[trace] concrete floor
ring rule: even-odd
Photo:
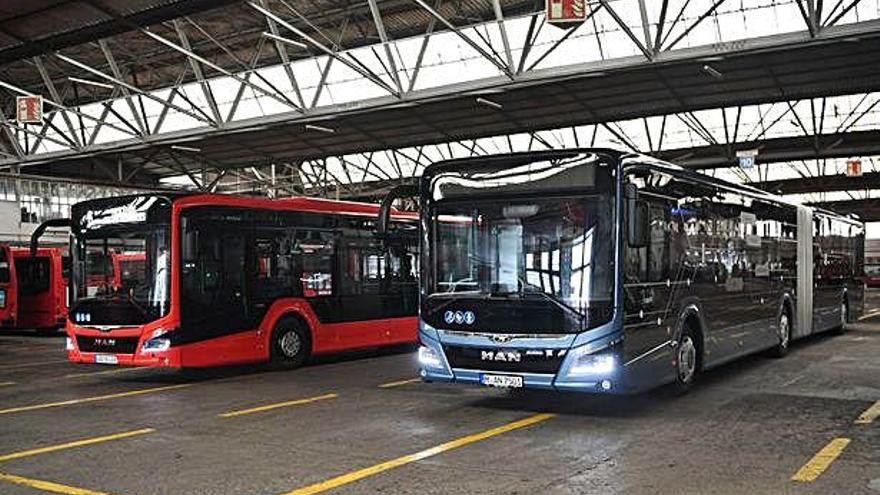
[[[855,325],[843,336],[822,336],[799,342],[783,361],[756,356],[705,374],[701,385],[688,395],[679,398],[664,390],[633,397],[599,397],[545,393],[524,393],[416,382],[393,384],[416,376],[413,352],[383,352],[333,358],[297,371],[272,372],[256,367],[216,370],[193,377],[157,370],[78,367],[64,362],[62,337],[41,338],[25,333],[0,336],[0,495],[47,493],[145,495],[328,493],[341,494],[536,494],[880,494],[880,419],[869,425],[853,422],[880,398],[880,316]],[[835,437],[852,440],[839,457],[813,482],[794,482],[790,477]],[[312,398],[317,400],[249,412],[250,408]],[[518,428],[491,430],[526,418],[536,423]],[[135,431],[131,437],[99,438],[89,445],[69,443]],[[404,457],[458,439],[464,440],[414,457]],[[330,484],[295,491],[328,479]]]

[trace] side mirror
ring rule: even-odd
[[[637,248],[646,247],[649,243],[649,212],[647,203],[638,199],[638,191],[634,184],[627,184],[625,189],[626,201],[626,232],[627,242],[630,247]]]

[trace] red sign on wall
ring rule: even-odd
[[[19,124],[41,124],[43,121],[43,107],[42,96],[37,95],[33,96],[18,96],[16,99],[16,119]]]
[[[580,22],[586,19],[586,0],[547,0],[546,9],[546,18],[548,22],[555,23],[565,23]]]
[[[862,175],[862,164],[861,160],[857,159],[852,159],[847,161],[846,175],[852,177],[858,177]]]

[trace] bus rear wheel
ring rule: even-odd
[[[293,369],[301,366],[306,363],[311,353],[311,341],[309,329],[295,318],[285,318],[277,324],[272,334],[271,351],[271,363],[274,367],[284,369]]]
[[[783,310],[780,315],[777,322],[778,342],[770,351],[772,357],[780,358],[784,357],[788,352],[791,341],[791,319],[787,310]]]

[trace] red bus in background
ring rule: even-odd
[[[11,249],[8,245],[0,245],[0,328],[15,328],[17,319],[17,279]]]
[[[302,365],[313,354],[415,342],[417,330],[417,215],[392,211],[393,243],[375,235],[378,205],[306,198],[272,199],[200,194],[143,195],[87,201],[73,206],[71,220],[73,301],[67,325],[69,359],[74,362],[146,366],[197,367],[268,361],[287,367]],[[113,284],[93,284],[104,274]]]
[[[39,248],[33,256],[28,248],[12,248],[12,255],[15,268],[17,296],[17,327],[42,331],[52,331],[65,324],[67,314],[67,281],[64,276],[62,248]]]

